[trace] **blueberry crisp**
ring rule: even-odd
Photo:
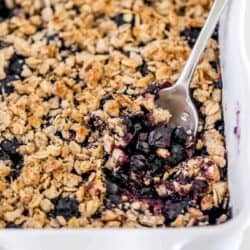
[[[49,1],[35,0],[0,0],[0,228],[68,228],[143,227],[184,227],[213,225],[220,224],[230,219],[227,167],[221,94],[223,88],[219,63],[218,30],[212,36],[194,75],[190,88],[199,114],[199,124],[197,137],[193,138],[192,133],[181,127],[171,128],[168,122],[171,118],[169,111],[156,106],[159,91],[172,85],[177,80],[204,23],[213,1],[209,0],[200,1],[196,0],[177,1],[171,0],[151,1],[147,0],[53,0]]]

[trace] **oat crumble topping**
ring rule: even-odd
[[[0,228],[126,227],[179,227],[200,226],[223,223],[230,218],[226,155],[221,97],[222,86],[218,55],[219,51],[216,30],[193,77],[191,88],[200,118],[197,141],[183,128],[170,128],[167,124],[172,115],[166,110],[156,107],[155,100],[160,89],[169,86],[177,80],[212,5],[212,0],[57,0],[0,0]]]

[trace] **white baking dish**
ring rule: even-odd
[[[69,230],[65,229],[55,230],[4,230],[0,231],[0,250],[64,250],[69,249],[80,250],[95,250],[99,249],[106,250],[150,250],[154,249],[161,250],[223,250],[238,249],[243,231],[249,224],[250,205],[249,184],[250,177],[249,170],[249,162],[250,154],[248,154],[249,142],[249,136],[248,129],[249,119],[247,115],[250,112],[248,107],[250,96],[249,92],[250,76],[247,71],[250,67],[249,57],[247,57],[246,44],[244,39],[245,16],[247,12],[246,4],[248,0],[232,0],[232,3],[226,12],[221,23],[220,29],[221,39],[221,56],[223,70],[224,90],[224,109],[226,128],[226,138],[228,151],[231,203],[233,210],[233,219],[223,225],[200,228],[176,229],[140,229],[136,230],[132,229],[87,229]]]

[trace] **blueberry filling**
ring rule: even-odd
[[[125,142],[123,146],[117,149],[120,155],[116,162],[117,166],[114,170],[104,169],[106,180],[106,191],[105,204],[110,208],[114,207],[120,204],[122,195],[126,195],[130,200],[145,200],[154,207],[156,203],[162,205],[166,203],[164,215],[167,221],[171,221],[183,210],[184,206],[183,200],[180,199],[174,202],[167,202],[172,196],[159,195],[157,191],[157,186],[154,182],[154,178],[161,178],[166,170],[176,166],[183,161],[192,156],[194,152],[188,144],[193,139],[184,128],[178,127],[174,129],[166,124],[162,124],[154,125],[150,120],[150,114],[148,110],[144,109],[139,113],[123,117],[123,126],[126,136],[123,138]],[[167,83],[160,85],[151,85],[145,92],[157,95],[160,89],[166,86]],[[185,196],[189,193],[182,191],[181,195]]]

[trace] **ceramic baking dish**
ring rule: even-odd
[[[81,250],[95,250],[99,249],[106,250],[142,250],[149,250],[153,249],[162,250],[231,250],[238,249],[244,229],[249,225],[250,202],[249,195],[249,160],[250,154],[248,154],[249,142],[249,136],[248,129],[249,119],[247,115],[249,112],[249,99],[250,69],[250,63],[247,54],[246,44],[244,36],[244,28],[247,28],[246,18],[247,10],[247,0],[232,0],[231,6],[227,10],[222,19],[220,27],[220,34],[221,56],[224,87],[223,97],[224,105],[226,140],[228,152],[229,168],[229,180],[233,218],[224,224],[217,226],[210,226],[202,228],[191,228],[175,229],[171,228],[155,229],[91,229],[27,230],[4,230],[0,231],[0,250],[64,250],[68,249]]]

